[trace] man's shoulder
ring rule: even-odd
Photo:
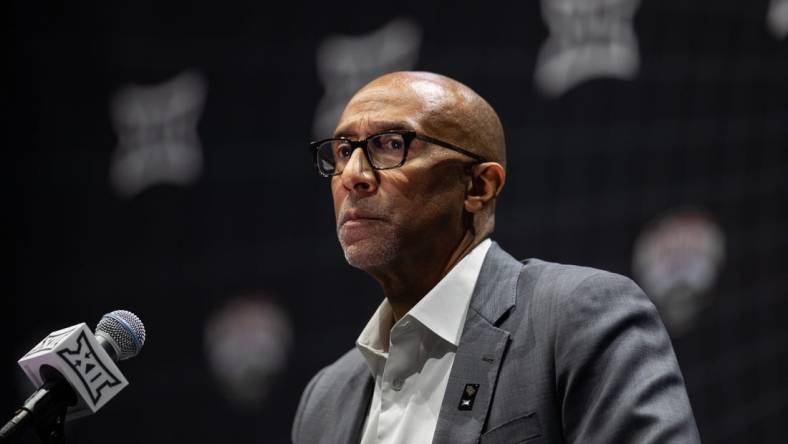
[[[642,300],[647,299],[640,288],[629,278],[620,274],[592,267],[558,263],[535,258],[524,260],[518,281],[518,299],[522,302],[524,297],[530,305],[549,305],[555,307],[560,307],[568,304],[572,305],[603,302],[616,295],[625,294],[627,299]]]
[[[480,295],[475,305],[479,307],[489,306],[492,304],[518,306],[526,310],[540,311],[538,307],[553,310],[568,304],[575,307],[590,303],[605,302],[608,296],[624,294],[627,299],[633,298],[637,300],[647,299],[640,288],[626,276],[597,268],[553,262],[537,258],[531,258],[519,261],[495,243],[487,257],[477,285],[477,291]],[[511,298],[505,295],[512,294]]]
[[[538,322],[553,322],[567,318],[592,320],[611,315],[646,311],[656,316],[656,310],[650,300],[636,283],[624,275],[591,267],[564,264],[535,259],[529,259],[524,262],[518,282],[518,303]],[[560,326],[554,323],[553,327]]]
[[[626,276],[613,272],[587,266],[574,265],[548,261],[536,258],[530,258],[523,261],[523,267],[521,271],[521,276],[519,281],[521,285],[532,285],[537,290],[548,288],[556,293],[569,294],[586,285],[613,284],[623,282],[632,282]]]
[[[519,273],[517,280],[518,287],[531,286],[533,290],[541,290],[548,289],[553,293],[570,294],[583,284],[588,283],[602,284],[620,282],[631,282],[630,279],[620,274],[592,267],[560,263],[537,258],[530,258],[519,261],[498,245],[494,243],[487,257],[490,266],[483,268],[480,278],[485,279],[499,279]],[[503,270],[503,274],[495,272]]]

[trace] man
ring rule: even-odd
[[[347,104],[333,138],[312,144],[318,171],[330,178],[339,240],[349,263],[376,278],[386,297],[361,333],[355,348],[317,374],[305,389],[293,424],[294,443],[486,443],[543,442],[604,443],[699,442],[698,435],[683,381],[671,344],[654,308],[640,289],[626,277],[593,269],[549,263],[534,259],[519,263],[489,239],[494,227],[496,199],[505,184],[505,141],[500,121],[491,106],[467,86],[448,78],[430,73],[402,72],[384,75],[362,88]]]

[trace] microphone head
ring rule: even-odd
[[[95,333],[97,336],[101,336],[107,339],[115,350],[118,360],[128,359],[137,355],[140,351],[145,341],[146,334],[144,325],[136,315],[126,310],[116,310],[104,315],[97,325]]]

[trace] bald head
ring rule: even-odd
[[[385,268],[406,258],[409,263],[417,263],[441,252],[457,256],[432,259],[440,263],[451,263],[492,233],[494,227],[495,203],[505,183],[505,147],[502,126],[493,108],[469,87],[444,76],[421,72],[396,72],[379,77],[359,90],[348,103],[339,121],[334,137],[363,141],[373,135],[399,130],[414,131],[417,135],[412,144],[374,139],[386,148],[386,155],[402,155],[400,165],[390,168],[375,168],[368,145],[366,151],[345,143],[331,154],[342,163],[341,172],[332,176],[331,183],[340,242],[350,263],[368,270]],[[483,162],[473,162],[463,150],[484,158]],[[379,221],[362,223],[347,221],[366,218]]]
[[[370,112],[381,103],[381,98],[389,103],[394,99],[403,107],[408,108],[410,123],[419,128],[427,134],[467,149],[505,167],[505,140],[502,125],[495,111],[485,100],[469,87],[448,77],[428,72],[394,72],[377,78],[359,90],[349,103],[339,122],[345,122],[348,112],[358,112],[359,108],[368,107]]]

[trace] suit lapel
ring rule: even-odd
[[[356,444],[360,442],[366,417],[368,412],[373,390],[373,379],[368,368],[361,359],[348,383],[345,393],[341,398],[341,405],[337,407],[336,414],[337,423],[331,425],[325,432],[329,437],[333,427],[337,438],[330,442]]]
[[[439,415],[433,443],[476,443],[481,434],[496,384],[501,362],[509,342],[509,332],[496,327],[499,320],[514,307],[517,281],[522,265],[493,243],[486,257],[478,278],[471,301],[460,342],[457,350]],[[463,410],[459,408],[461,399],[468,398],[466,391],[468,386],[476,386],[472,408]]]

